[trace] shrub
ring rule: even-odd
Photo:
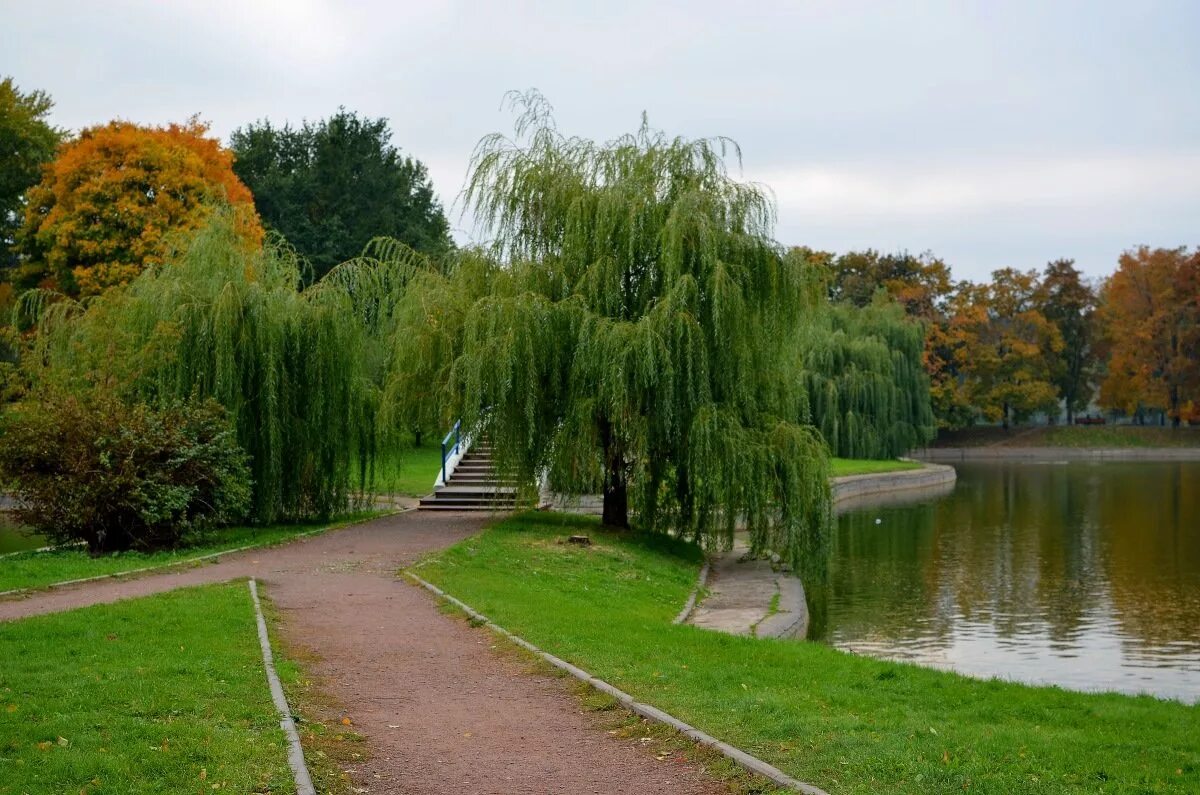
[[[216,526],[243,519],[249,507],[250,486],[245,454],[238,446],[224,408],[213,401],[176,403],[160,409],[93,392],[82,395],[41,395],[12,411],[0,431],[0,481],[12,482],[18,504],[17,519],[57,543],[84,541],[93,555],[114,551],[163,549],[179,545]]]

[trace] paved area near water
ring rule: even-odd
[[[708,586],[709,593],[692,612],[688,622],[703,628],[739,635],[754,635],[760,637],[803,637],[807,628],[808,616],[802,584],[792,573],[775,570],[770,561],[749,557],[749,546],[743,534],[738,534],[733,549],[713,561]],[[778,601],[774,612],[771,607],[778,594]]]
[[[314,656],[307,669],[367,741],[368,756],[351,771],[358,792],[370,793],[717,793],[727,791],[700,769],[672,758],[660,761],[634,742],[611,737],[599,728],[594,717],[582,711],[562,680],[528,674],[522,665],[491,651],[492,635],[442,614],[427,592],[397,579],[394,572],[428,551],[446,546],[480,530],[488,515],[409,512],[274,548],[234,554],[206,566],[127,580],[110,580],[0,602],[0,621],[163,592],[176,588],[254,576],[281,615],[283,641]]]

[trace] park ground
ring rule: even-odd
[[[1007,430],[1000,427],[979,426],[956,431],[941,431],[929,447],[1054,447],[1077,448],[1187,448],[1200,447],[1200,427],[1184,426],[1177,428],[1157,426],[1109,425],[1088,426],[1053,426],[1017,427]]]
[[[607,533],[590,519],[530,513],[487,527],[488,517],[406,513],[164,574],[93,583],[0,601],[0,658],[13,661],[0,675],[0,793],[197,791],[215,785],[244,792],[288,792],[280,738],[262,679],[243,578],[259,578],[285,659],[282,670],[322,792],[393,791],[402,785],[421,792],[546,791],[555,780],[574,791],[750,792],[761,786],[717,765],[687,744],[629,718],[601,696],[576,693],[491,634],[439,609],[427,593],[402,581],[405,570],[418,572],[523,637],[635,695],[830,792],[1188,792],[1200,789],[1200,714],[1195,707],[1143,697],[1076,693],[966,677],[856,656],[817,644],[732,637],[670,623],[694,585],[702,554],[695,546],[661,537]],[[586,550],[562,543],[567,535],[588,533],[594,544]]]

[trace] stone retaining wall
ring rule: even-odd
[[[874,495],[897,493],[911,490],[932,489],[948,486],[956,481],[956,473],[953,467],[939,464],[926,464],[923,468],[833,478],[831,482],[833,502],[836,509],[843,503]]]
[[[832,500],[835,508],[846,507],[851,503],[870,496],[921,490],[948,490],[957,479],[953,467],[937,464],[926,464],[923,468],[861,475],[844,476],[831,479]],[[543,491],[540,502],[542,508],[558,511],[597,516],[602,514],[603,502],[601,495],[583,495],[573,496]]]

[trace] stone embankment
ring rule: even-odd
[[[777,557],[766,559],[750,556],[746,534],[738,534],[733,549],[715,558],[711,566],[711,580],[700,585],[708,592],[691,613],[689,622],[696,626],[732,634],[766,637],[805,637],[809,620],[803,584],[799,577],[780,565]],[[882,502],[940,496],[952,490],[956,477],[953,467],[936,464],[929,464],[918,469],[832,478],[831,487],[835,511],[840,512]]]

